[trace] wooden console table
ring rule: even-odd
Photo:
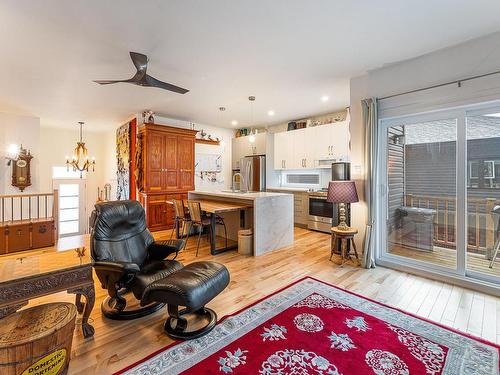
[[[0,319],[15,312],[27,304],[30,299],[36,298],[63,291],[77,295],[75,302],[78,311],[82,316],[82,329],[85,339],[94,335],[94,328],[88,321],[95,302],[95,292],[92,271],[92,264],[88,252],[82,257],[77,256],[77,252],[73,250],[40,253],[32,255],[24,255],[20,254],[0,257]],[[81,296],[85,296],[85,303],[82,302]]]

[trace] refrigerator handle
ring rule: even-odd
[[[253,181],[251,180],[252,176],[253,162],[252,162],[248,164],[247,181],[247,191],[253,191]]]

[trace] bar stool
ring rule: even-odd
[[[191,223],[191,219],[189,213],[187,213],[184,204],[183,200],[173,199],[172,201],[174,206],[175,214],[174,226],[171,233],[170,240],[171,240],[175,231],[177,231],[177,237],[179,237],[179,227],[182,223],[182,231],[179,238],[184,239],[184,232],[185,228],[188,228],[186,235],[186,238],[183,249],[186,247],[189,236],[189,224]]]
[[[359,231],[353,228],[350,228],[346,230],[342,230],[337,227],[332,227],[331,230],[332,235],[331,242],[331,250],[330,259],[331,261],[334,251],[334,246],[337,241],[335,240],[339,239],[341,243],[341,247],[340,252],[342,259],[341,266],[343,266],[346,260],[349,259],[351,254],[347,252],[347,242],[351,241],[353,251],[357,261],[358,265],[361,265],[357,251],[354,239],[355,236]]]

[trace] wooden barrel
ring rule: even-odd
[[[70,358],[76,314],[76,307],[70,303],[50,303],[33,307],[8,316],[0,320],[0,375],[53,375],[66,374]]]

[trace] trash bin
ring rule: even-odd
[[[433,247],[434,225],[436,210],[424,208],[408,207],[399,207],[400,225],[398,230],[399,232],[399,243],[404,246],[417,250],[426,251],[432,251]]]
[[[238,253],[242,255],[252,255],[253,253],[253,234],[252,229],[245,229],[243,230],[239,230],[238,233]]]

